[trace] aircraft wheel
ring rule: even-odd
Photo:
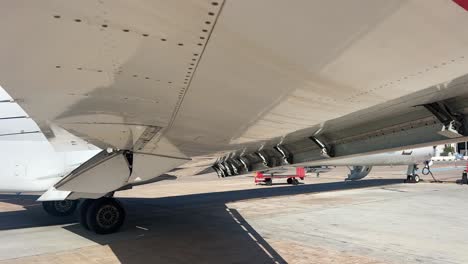
[[[67,216],[73,214],[77,207],[79,201],[77,200],[64,200],[60,201],[48,201],[42,202],[42,205],[45,211],[49,214],[55,216]]]
[[[93,201],[89,206],[86,213],[86,222],[90,230],[91,230],[98,234],[108,234],[116,232],[119,228],[123,225],[126,213],[124,209],[120,203],[116,199],[107,197],[103,197]]]
[[[292,184],[293,183],[293,179],[292,178],[288,178],[287,181],[288,184]]]
[[[270,178],[266,179],[265,180],[266,185],[271,186],[272,184],[272,179]]]
[[[80,208],[79,221],[80,223],[84,228],[89,230],[90,229],[87,223],[87,213],[89,206],[93,203],[94,199],[86,199],[81,203]]]
[[[296,179],[293,179],[293,185],[298,185],[299,183],[300,182]]]

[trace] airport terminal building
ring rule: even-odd
[[[439,145],[435,147],[435,151],[434,156],[438,157],[439,156],[452,156],[458,153],[459,155],[468,156],[468,142],[464,141],[465,142],[461,142],[449,144]],[[450,150],[450,147],[453,151],[447,151]]]

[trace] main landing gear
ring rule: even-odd
[[[48,201],[42,202],[42,205],[44,209],[49,215],[56,216],[68,216],[73,214],[77,207],[79,202],[78,200],[65,200],[61,201]]]
[[[97,199],[87,199],[83,201],[80,207],[80,223],[83,227],[92,231],[98,234],[109,234],[118,231],[124,222],[126,214],[125,210],[119,201],[114,198],[108,197],[104,197]]]
[[[124,222],[126,214],[125,210],[119,201],[111,197],[103,197],[98,199],[87,199],[83,200],[80,206],[79,219],[80,224],[85,228],[99,234],[109,234],[118,231]],[[64,200],[62,201],[47,201],[42,203],[44,210],[49,214],[55,216],[65,216],[72,215],[78,206],[79,200]]]

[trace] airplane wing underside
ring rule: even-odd
[[[216,160],[215,168],[225,174],[235,174],[237,170],[308,162],[316,160],[443,142],[468,135],[465,120],[468,91],[468,12],[453,1],[373,1],[326,1],[214,0],[62,1],[58,0],[36,1],[19,0],[0,3],[0,83],[12,97],[0,94],[0,104],[19,104],[50,138],[49,128],[57,125],[103,149],[112,148],[104,158],[85,168],[98,168],[103,161],[119,160],[130,166],[130,174],[135,170],[150,170],[143,178],[154,177],[197,156]],[[82,176],[72,175],[55,187],[82,193],[93,188],[82,167]],[[111,178],[102,177],[103,186],[123,186],[131,177],[125,172],[115,185],[107,184]],[[151,164],[146,155],[160,160]],[[1,128],[9,126],[0,119]],[[129,159],[126,151],[131,151],[134,156]]]

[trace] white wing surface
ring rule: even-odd
[[[4,1],[0,5],[0,83],[39,125],[44,132],[54,124],[104,149],[113,148],[109,155],[131,153],[135,157],[124,159],[130,169],[119,181],[99,190],[106,192],[118,185],[130,184],[138,178],[148,179],[197,156],[222,157],[216,162],[226,174],[235,174],[240,168],[253,169],[258,163],[273,166],[285,163],[295,163],[433,143],[467,135],[465,119],[468,89],[468,15],[465,9],[452,1],[380,1],[370,0],[348,1],[334,0],[330,1],[210,0],[65,1],[57,0],[35,1]],[[71,177],[68,185],[64,182],[58,189],[73,191]],[[136,169],[145,176],[132,177],[136,164],[143,164]],[[160,160],[152,165],[145,156]],[[101,172],[103,182],[110,181]],[[93,182],[87,178],[85,188]],[[444,126],[448,132],[438,133]]]

